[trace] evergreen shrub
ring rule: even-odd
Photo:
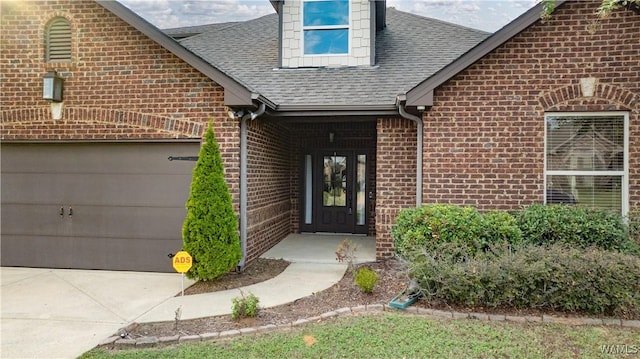
[[[238,230],[238,221],[232,206],[232,199],[227,185],[225,181],[222,161],[220,151],[211,126],[210,125],[205,135],[205,141],[201,148],[198,160],[195,167],[188,200],[186,204],[187,216],[183,224],[182,232],[183,240],[183,250],[187,251],[193,257],[193,266],[187,273],[188,278],[203,280],[213,280],[235,268],[242,257],[242,252]]]
[[[402,257],[409,258],[414,250],[425,250],[429,252],[451,251],[462,257],[472,256],[487,250],[493,245],[505,242],[514,245],[521,241],[521,233],[513,216],[507,212],[492,211],[483,214],[473,207],[448,204],[429,204],[416,208],[412,208],[401,211],[391,232],[397,254]]]
[[[375,286],[379,278],[376,272],[370,269],[365,267],[360,267],[357,271],[354,278],[354,281],[361,290],[365,293],[372,293]]]
[[[429,300],[436,300],[447,304],[486,307],[498,307],[533,308],[637,318],[640,313],[640,257],[599,249],[595,247],[584,249],[557,244],[548,246],[525,245],[515,250],[506,249],[462,260],[444,253],[432,254],[425,251],[412,257],[410,274],[418,282],[421,292]]]
[[[638,254],[638,248],[629,237],[628,228],[622,216],[607,210],[590,208],[578,206],[534,204],[519,212],[516,219],[525,243],[540,245],[546,245],[560,243],[581,248],[596,246],[603,249]]]

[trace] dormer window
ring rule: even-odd
[[[350,12],[348,0],[304,0],[302,15],[304,50],[304,55],[320,55],[335,54],[342,55],[349,54],[349,36]]]

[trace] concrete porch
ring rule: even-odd
[[[341,234],[329,234],[303,233],[301,234],[291,234],[262,255],[261,258],[276,259],[283,259],[290,262],[307,263],[314,263],[337,264],[336,253],[338,247],[346,238],[356,245],[355,258],[355,263],[359,263],[372,262],[376,260],[376,245],[375,238],[361,235]]]

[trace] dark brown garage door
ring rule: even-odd
[[[171,272],[173,268],[167,254],[176,252],[181,246],[181,226],[186,214],[185,207],[195,161],[169,161],[168,156],[198,156],[199,143],[149,143],[121,144],[93,143],[89,144],[1,144],[1,265],[8,266],[125,270]]]

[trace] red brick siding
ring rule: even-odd
[[[390,119],[378,119],[377,124],[377,135],[376,192],[376,257],[381,258],[393,256],[393,242],[390,231],[400,210],[405,208],[416,207],[416,164],[417,142],[417,127],[415,123],[406,119],[394,118]]]
[[[274,122],[259,119],[248,123],[248,211],[247,224],[248,228],[247,239],[247,261],[251,262],[288,235],[291,231],[291,200],[290,171],[291,167],[290,158],[290,150],[288,142],[288,131],[285,127]]]
[[[640,16],[630,11],[616,11],[610,19],[600,20],[595,33],[586,32],[595,20],[594,10],[598,2],[571,2],[560,7],[547,22],[533,25],[437,89],[435,93],[433,108],[425,114],[424,202],[445,202],[476,206],[482,209],[514,209],[543,200],[544,114],[551,111],[604,111],[619,110],[630,111],[630,173],[631,205],[637,205],[640,200],[638,169],[640,149],[638,141],[640,77],[640,42],[637,37],[640,26]],[[594,97],[584,97],[579,89],[580,78],[595,77],[599,83]]]
[[[2,29],[0,36],[0,72],[2,76],[0,91],[2,106],[0,110],[0,140],[5,141],[22,141],[41,142],[45,141],[140,140],[171,140],[201,137],[211,119],[220,145],[228,183],[237,209],[239,168],[239,123],[235,120],[230,120],[223,102],[224,92],[223,88],[93,1],[6,1],[0,2],[0,22]],[[63,16],[70,21],[73,34],[72,63],[45,63],[44,29],[46,24],[55,16]],[[63,117],[59,120],[52,120],[49,103],[42,99],[42,77],[48,71],[54,69],[65,79],[64,88]]]
[[[548,22],[535,24],[453,78],[435,91],[434,107],[423,116],[424,126],[423,203],[443,202],[477,206],[481,209],[516,209],[543,199],[544,113],[554,111],[603,111],[622,110],[630,112],[630,198],[632,207],[640,203],[639,176],[639,141],[640,43],[637,38],[637,30],[640,26],[640,17],[631,11],[618,11],[609,19],[600,21],[598,30],[592,35],[586,31],[595,19],[593,12],[598,3],[571,2],[557,10]],[[400,209],[415,206],[415,175],[412,166],[415,162],[415,126],[407,120],[378,120],[377,212],[376,217],[378,257],[392,254],[393,246],[389,232]],[[595,77],[598,82],[594,97],[584,98],[579,88],[580,78]],[[406,177],[396,178],[402,172]]]
[[[200,137],[210,116],[219,121],[228,121],[223,103],[223,89],[187,64],[93,1],[41,1],[37,2],[2,2],[1,72],[4,78],[1,85],[2,99],[2,140],[94,140],[147,139]],[[46,23],[55,16],[63,16],[70,21],[73,33],[73,60],[69,63],[45,63],[44,58],[44,31]],[[52,120],[47,102],[42,99],[42,78],[46,71],[56,69],[64,79],[64,109],[62,120]]]

